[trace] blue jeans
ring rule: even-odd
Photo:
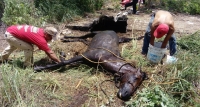
[[[148,53],[148,49],[150,41],[151,35],[151,26],[154,19],[155,18],[155,14],[152,14],[150,21],[147,27],[146,32],[144,36],[143,45],[142,50],[142,54],[147,54]],[[177,51],[176,46],[176,39],[174,34],[174,32],[169,40],[170,55],[171,56],[173,56],[176,52]]]

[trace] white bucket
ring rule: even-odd
[[[159,63],[162,59],[167,50],[167,48],[161,48],[155,47],[150,44],[149,45],[147,56],[147,59],[154,63]]]

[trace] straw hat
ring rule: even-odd
[[[57,36],[57,32],[58,32],[56,28],[52,27],[46,27],[44,30],[44,32],[52,36],[52,40],[55,41],[58,39]]]

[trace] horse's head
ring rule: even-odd
[[[120,82],[119,86],[119,90],[117,96],[122,100],[126,101],[130,99],[133,94],[140,85],[145,78],[146,78],[146,74],[139,69],[135,71],[124,72],[126,73],[121,74],[121,76],[119,82]]]

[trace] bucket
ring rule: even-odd
[[[149,45],[147,56],[147,59],[154,63],[159,63],[162,59],[167,50],[167,48],[160,48],[153,46],[150,44]]]

